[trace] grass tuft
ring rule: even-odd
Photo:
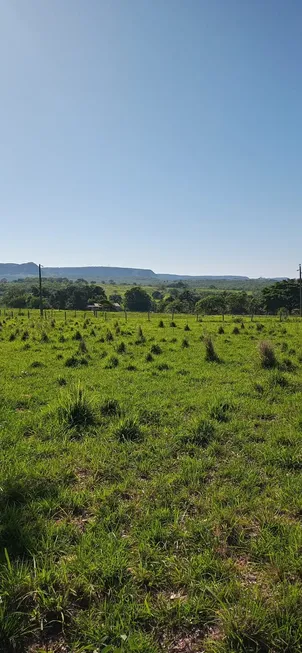
[[[95,417],[91,402],[87,397],[86,393],[80,383],[73,389],[73,390],[64,397],[59,407],[59,417],[62,422],[67,425],[68,428],[73,428],[84,427],[95,423]]]

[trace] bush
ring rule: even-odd
[[[113,356],[111,356],[108,361],[108,362],[106,366],[107,369],[111,369],[115,368],[119,365],[119,361],[117,357]]]
[[[241,329],[245,329],[245,327],[244,322],[241,322]]]
[[[104,401],[104,402],[101,406],[100,410],[102,415],[105,416],[117,416],[121,415],[121,408],[119,402],[115,399],[108,399]]]
[[[164,328],[164,324],[163,320],[160,320],[159,325],[158,323],[159,328]]]
[[[60,405],[59,410],[59,416],[61,420],[66,423],[69,428],[91,425],[95,422],[94,412],[91,403],[87,398],[84,390],[79,383],[74,390],[65,398],[65,402]]]
[[[106,335],[106,341],[109,342],[114,340],[114,338],[112,333],[108,328]]]
[[[157,355],[161,354],[162,352],[162,351],[161,347],[157,344],[153,344],[151,347],[151,353]]]
[[[63,343],[65,342],[65,338],[63,334],[61,334],[58,339],[58,342]]]
[[[26,330],[25,330],[22,335],[21,338],[22,341],[25,341],[29,339],[29,332]]]
[[[82,339],[82,335],[78,329],[73,336],[73,340],[76,340],[81,341]]]
[[[260,332],[264,329],[264,325],[260,323],[257,323],[256,326],[257,331]]]
[[[124,342],[122,341],[123,342],[119,343],[116,349],[117,353],[118,353],[122,354],[126,352],[126,346]]]
[[[40,368],[44,367],[44,364],[40,361],[33,361],[31,364],[31,368]]]
[[[67,384],[67,382],[65,378],[63,377],[58,377],[57,381],[60,386],[66,386]]]
[[[42,332],[41,338],[41,342],[44,343],[48,343],[49,341],[48,335],[44,332]]]
[[[94,329],[92,328],[90,332],[91,337],[92,336],[96,336],[96,333]]]
[[[176,328],[176,323],[173,321],[170,322],[170,327],[175,328]]]
[[[219,360],[217,353],[215,351],[214,345],[212,340],[210,336],[206,336],[204,339],[205,347],[205,360],[209,362],[218,362]]]
[[[142,434],[138,423],[135,419],[131,418],[127,418],[120,421],[120,423],[115,431],[115,435],[120,442],[131,441],[136,441],[141,440]]]
[[[185,331],[190,331],[190,328],[188,324],[186,324],[184,328]]]
[[[264,368],[271,368],[275,367],[277,362],[276,359],[274,349],[272,345],[272,344],[267,341],[261,341],[259,344],[259,351],[261,366]]]
[[[162,363],[158,365],[157,368],[160,371],[165,371],[170,369],[168,364],[166,363]]]
[[[152,362],[154,359],[151,353],[149,352],[147,353],[145,358],[146,362]]]
[[[11,342],[15,340],[16,339],[16,335],[13,333],[11,333],[9,337],[9,342]]]
[[[127,371],[135,371],[137,370],[136,366],[132,365],[134,364],[129,364],[126,368]]]
[[[224,334],[225,332],[224,333],[224,329],[221,325],[218,329],[218,334]]]
[[[240,332],[238,327],[236,325],[233,329],[232,333],[235,335],[238,335]]]
[[[184,338],[182,341],[182,345],[181,343],[182,348],[188,348],[189,346],[189,342],[187,338]]]

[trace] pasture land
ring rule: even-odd
[[[302,651],[302,450],[302,326],[298,319],[281,323],[275,318],[225,320],[205,318],[200,323],[192,316],[172,316],[136,314],[98,316],[68,313],[66,323],[63,312],[54,312],[41,321],[37,312],[9,317],[2,313],[0,332],[0,435],[1,445],[0,502],[0,650],[4,653],[42,652],[155,653],[233,653],[238,652],[281,653]],[[274,348],[262,344],[262,365],[259,353],[259,342],[268,340]]]

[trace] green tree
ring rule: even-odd
[[[147,292],[143,289],[138,286],[130,289],[126,291],[125,296],[125,306],[128,310],[133,311],[142,312],[146,312],[150,310],[152,305],[151,298]]]
[[[225,295],[221,293],[213,293],[215,294],[208,295],[198,301],[195,305],[195,312],[203,314],[213,314],[215,315],[224,314],[226,310],[226,304]]]

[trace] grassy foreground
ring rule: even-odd
[[[302,651],[302,472],[302,343],[302,325],[298,320],[279,323],[275,318],[239,322],[176,316],[174,326],[168,316],[128,314],[127,324],[123,314],[100,317],[76,315],[56,313],[41,322],[37,313],[30,316],[0,317],[0,596],[0,651],[7,653],[40,652],[72,653],[95,652],[176,653],[291,652]],[[261,367],[258,346],[265,339],[274,344],[276,358],[268,369]],[[213,337],[214,360],[206,360],[207,335]]]

